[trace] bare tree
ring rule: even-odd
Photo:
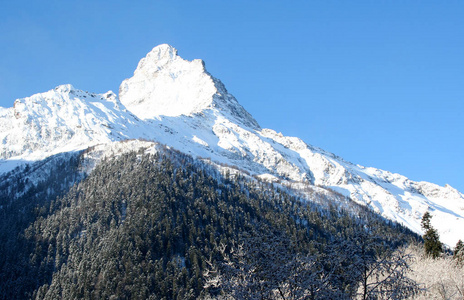
[[[241,243],[229,249],[222,244],[218,249],[223,259],[222,263],[218,265],[208,262],[210,266],[204,274],[206,281],[205,287],[217,294],[220,292],[234,299],[348,299],[335,284],[336,272],[326,268],[330,265],[323,263],[330,260],[327,255],[317,254],[307,254],[297,253],[291,241],[283,235],[275,232],[261,233],[254,232],[253,234],[243,238]]]
[[[411,256],[402,250],[391,251],[389,247],[384,245],[382,239],[365,231],[357,233],[352,239],[336,241],[325,247],[320,247],[324,251],[313,253],[307,253],[297,252],[290,239],[279,232],[256,232],[243,238],[240,243],[232,247],[221,245],[218,249],[223,263],[217,264],[209,262],[210,266],[204,274],[206,281],[206,286],[214,295],[221,295],[235,299],[395,299],[404,299],[418,292],[419,288],[415,281],[407,276],[410,269]]]
[[[410,271],[410,263],[413,258],[402,249],[400,249],[390,254],[386,254],[379,257],[367,268],[365,273],[363,273],[361,283],[358,290],[357,297],[359,299],[404,299],[416,294],[420,290],[418,284],[407,275]]]
[[[354,291],[350,291],[350,296],[359,299],[404,299],[418,292],[420,289],[417,283],[407,276],[410,271],[410,264],[413,257],[400,248],[394,251],[388,246],[384,244],[383,239],[376,235],[371,233],[367,229],[357,233],[351,240],[341,241],[339,245],[335,247],[335,251],[339,253],[339,264],[342,271],[343,281],[357,287]]]
[[[425,251],[421,246],[412,245],[407,250],[414,258],[411,265],[412,272],[408,276],[412,279],[420,283],[423,288],[418,294],[410,298],[411,299],[423,300],[436,299],[453,299],[460,300],[464,299],[464,267],[449,256],[445,256],[434,259],[428,255],[425,254]]]

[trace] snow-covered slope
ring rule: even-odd
[[[111,91],[103,94],[96,94],[78,90],[69,84],[59,86],[52,90],[25,98],[16,100],[12,108],[0,108],[0,158],[12,160],[37,160],[58,153],[86,148],[93,145],[118,140],[143,137],[147,130],[143,122],[125,109],[115,94]]]
[[[295,137],[288,137],[269,129],[262,129],[253,118],[226,89],[222,83],[207,72],[202,60],[186,61],[177,55],[177,50],[168,45],[159,45],[141,60],[132,78],[124,80],[120,88],[120,100],[111,92],[97,95],[77,90],[68,85],[58,87],[54,90],[16,101],[13,108],[6,109],[0,108],[0,171],[6,171],[17,162],[41,159],[55,153],[81,149],[90,146],[128,139],[151,139],[198,157],[208,158],[219,163],[232,165],[268,180],[288,180],[330,188],[350,197],[357,202],[370,207],[381,215],[404,224],[420,234],[420,220],[424,212],[429,210],[434,217],[432,223],[440,232],[442,241],[453,246],[459,238],[464,227],[464,195],[449,186],[441,187],[427,182],[414,182],[403,176],[374,168],[367,168],[347,162],[339,157],[312,146]]]

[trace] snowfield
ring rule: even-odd
[[[401,175],[378,169],[352,164],[333,154],[308,144],[296,137],[287,137],[271,129],[263,129],[226,89],[222,83],[207,72],[202,60],[187,61],[178,56],[177,50],[167,44],[156,47],[141,60],[132,78],[124,80],[120,88],[119,97],[112,92],[97,94],[81,91],[69,85],[63,85],[47,92],[16,100],[12,108],[0,108],[0,173],[7,172],[19,164],[40,160],[58,153],[80,150],[97,145],[102,145],[101,155],[114,155],[118,147],[135,149],[147,145],[144,141],[117,142],[135,139],[156,141],[197,157],[208,158],[218,163],[233,165],[265,180],[274,181],[281,179],[311,184],[319,187],[332,189],[371,209],[385,217],[403,224],[421,235],[420,220],[427,210],[433,215],[432,224],[439,232],[442,242],[453,247],[459,239],[464,239],[464,195],[449,185],[442,187],[432,183],[412,181]],[[113,154],[109,149],[116,149]]]

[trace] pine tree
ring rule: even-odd
[[[464,244],[462,240],[459,240],[456,245],[453,252],[453,258],[457,260],[460,263],[464,263]]]
[[[422,227],[425,232],[423,236],[424,242],[424,246],[426,255],[433,257],[431,258],[438,258],[443,251],[442,244],[439,240],[439,235],[436,229],[431,226],[431,220],[432,216],[428,211],[424,213],[421,223]]]

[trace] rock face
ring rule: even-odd
[[[120,88],[120,101],[114,93],[94,94],[78,90],[69,85],[60,86],[53,90],[15,101],[14,107],[6,109],[0,107],[0,172],[5,172],[21,162],[42,159],[56,153],[72,151],[99,144],[106,144],[131,139],[147,139],[157,141],[194,156],[209,158],[216,162],[235,166],[267,180],[286,180],[303,184],[311,184],[335,190],[363,205],[368,206],[385,217],[404,224],[420,234],[420,220],[426,210],[433,214],[432,225],[438,229],[443,242],[453,246],[461,236],[464,225],[464,195],[449,186],[441,187],[427,182],[414,182],[403,176],[374,168],[368,168],[350,163],[335,155],[310,145],[295,137],[287,137],[270,129],[263,129],[226,89],[222,83],[207,72],[204,63],[200,60],[187,61],[178,56],[176,49],[168,45],[160,45],[147,54],[139,63],[133,77],[123,81]]]

